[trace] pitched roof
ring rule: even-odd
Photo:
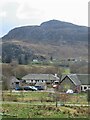
[[[61,79],[61,83],[65,78],[65,77],[69,77],[70,81],[71,79],[72,81],[75,85],[81,85],[81,83],[76,74],[70,74],[66,75],[62,75]]]
[[[89,81],[90,77],[89,79],[90,75],[88,74],[77,74],[78,79],[80,80],[82,85],[89,85],[90,83]]]
[[[60,78],[56,77],[52,74],[29,74],[25,76],[21,79],[26,80],[55,80]]]
[[[12,84],[13,83],[16,82],[20,82],[16,77],[12,76],[11,79]]]
[[[61,83],[67,75],[67,77],[68,77],[72,80],[75,85],[88,85],[89,83],[89,77],[90,75],[86,74],[71,74],[65,75],[66,74],[62,75],[61,79]]]

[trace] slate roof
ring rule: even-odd
[[[71,81],[72,79],[72,82],[76,85],[81,85],[81,83],[76,74],[70,74],[66,75],[62,75],[61,79],[61,83],[65,78],[66,77],[68,77]]]
[[[90,75],[86,74],[77,74],[78,79],[80,80],[82,85],[89,85],[90,83]]]
[[[20,82],[16,77],[12,76],[11,79],[12,84],[13,83],[18,82]]]
[[[61,83],[65,78],[65,77],[69,77],[71,79],[69,80],[73,80],[71,81],[76,85],[89,85],[90,81],[89,80],[90,78],[88,74],[69,74],[65,75],[66,74],[62,75],[61,79]]]
[[[25,76],[21,79],[26,80],[55,80],[60,78],[56,77],[52,74],[29,74]]]

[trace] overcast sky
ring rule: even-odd
[[[10,30],[14,28],[19,26],[32,25],[40,25],[42,22],[54,19],[68,22],[75,23],[73,24],[88,26],[88,4],[89,0],[0,0],[0,37],[7,33]]]

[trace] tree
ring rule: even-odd
[[[70,68],[63,68],[63,70],[62,74],[70,74]]]
[[[2,90],[9,90],[10,88],[10,84],[11,80],[10,82],[10,77],[8,76],[2,76]]]
[[[51,55],[50,60],[51,61],[53,61],[53,57]]]
[[[57,85],[54,90],[55,92],[55,96],[56,108],[58,106],[59,94],[59,85]]]

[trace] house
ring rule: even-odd
[[[20,82],[16,77],[12,76],[10,79],[10,86],[12,89],[20,87],[19,86]]]
[[[26,83],[30,83],[34,84],[38,82],[51,83],[52,83],[57,80],[59,80],[59,77],[56,76],[56,73],[55,75],[51,74],[29,74],[25,76],[21,79],[26,81]]]
[[[80,90],[81,83],[76,74],[69,74],[65,75],[66,74],[62,75],[60,83],[60,90],[61,92],[65,92],[70,89],[74,91],[75,91],[79,92]]]
[[[60,91],[65,92],[69,89],[73,90],[75,92],[85,91],[89,89],[90,87],[88,80],[88,74],[68,74],[66,75],[62,75],[60,83]]]

